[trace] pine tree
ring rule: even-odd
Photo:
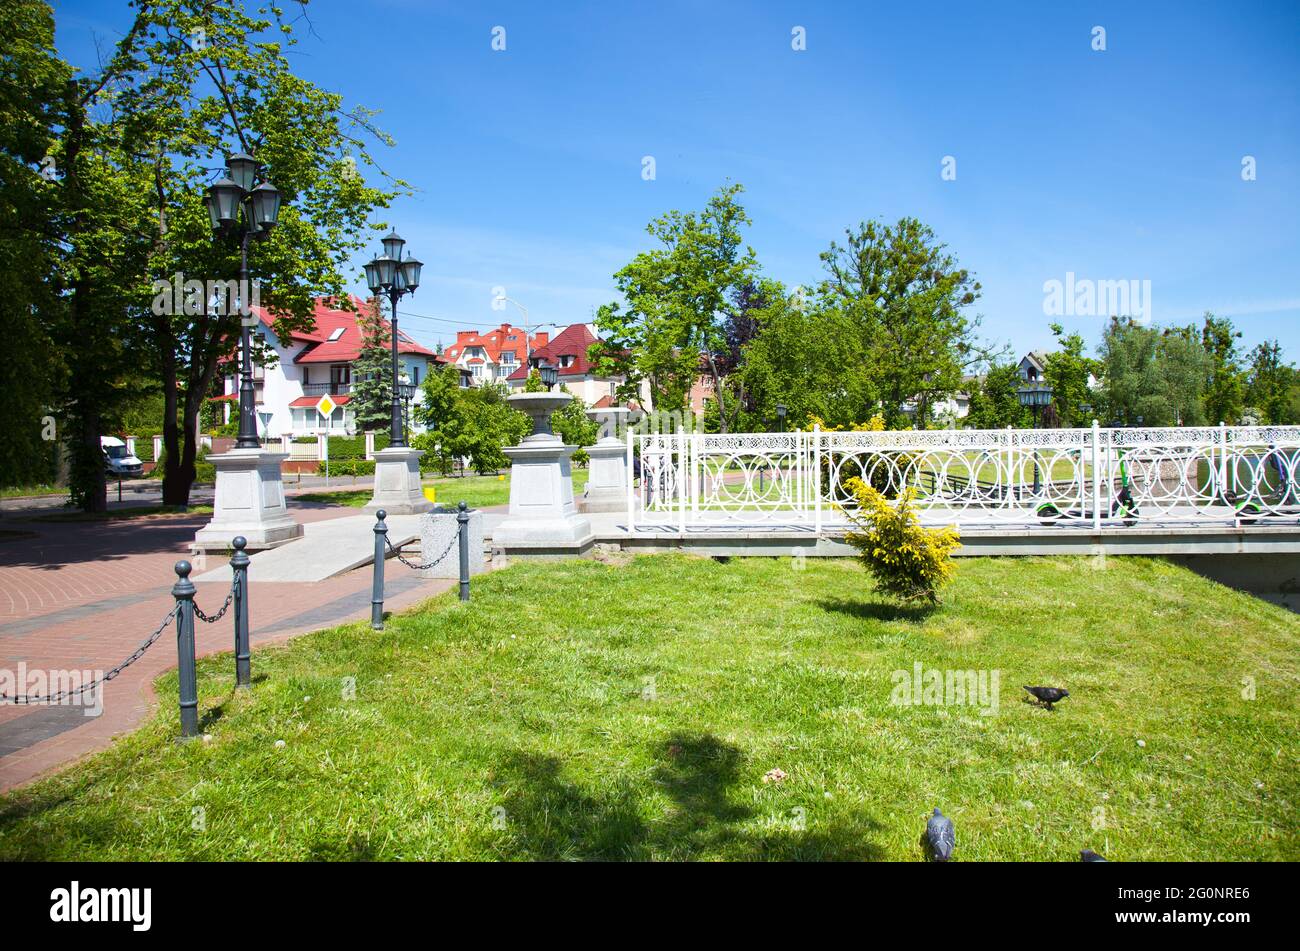
[[[391,382],[391,325],[383,321],[378,298],[372,298],[357,316],[357,324],[362,339],[360,353],[353,365],[352,401],[353,415],[357,429],[363,431],[380,430],[390,426],[392,393]]]

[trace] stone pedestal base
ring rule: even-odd
[[[583,508],[588,512],[614,512],[627,510],[627,467],[626,463],[627,445],[616,439],[606,437],[587,449],[590,460],[590,471]]]
[[[253,551],[275,547],[301,537],[304,529],[287,513],[280,468],[287,455],[256,449],[237,449],[207,457],[217,470],[213,519],[197,533],[192,547],[196,551],[224,550],[230,547],[234,537],[242,535],[247,541],[246,550]]]
[[[416,514],[430,511],[435,507],[422,494],[419,463],[424,451],[403,447],[391,447],[374,453],[376,465],[373,498],[365,507],[364,511],[372,515],[382,508],[390,515],[403,514]]]
[[[547,433],[531,436],[518,446],[502,450],[512,459],[512,466],[509,516],[493,531],[493,547],[501,549],[578,550],[589,544],[593,536],[590,522],[578,513],[573,493],[570,458],[577,447],[564,445],[557,437]]]
[[[440,558],[433,566],[418,572],[422,577],[451,579],[459,579],[459,533],[458,510],[436,508],[421,518],[421,552],[420,563],[426,564]],[[468,544],[468,568],[471,576],[485,572],[483,512],[471,509],[467,512],[469,519],[467,524]]]

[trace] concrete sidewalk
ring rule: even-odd
[[[132,653],[172,609],[173,563],[187,556],[188,544],[208,515],[110,522],[46,523],[5,518],[6,527],[24,529],[24,536],[0,541],[0,669],[15,671],[21,662],[30,670],[107,670]],[[174,622],[143,657],[104,687],[102,715],[87,718],[83,707],[0,705],[0,790],[12,788],[108,745],[114,736],[137,727],[149,713],[153,702],[152,680],[178,663]],[[321,628],[369,617],[371,572],[363,568],[314,583],[259,581],[255,571],[249,574],[254,677],[258,666],[257,647]],[[454,586],[454,582],[419,578],[413,571],[389,569],[386,587],[386,610],[400,611]],[[233,650],[233,629],[229,615],[219,623],[195,625],[199,655]],[[298,520],[316,527],[357,518],[353,509],[299,507],[291,505]],[[220,607],[229,589],[229,581],[198,581],[196,603],[209,614]]]
[[[249,576],[262,583],[320,582],[373,562],[376,518],[369,515],[352,515],[306,524],[301,538],[278,547],[253,554],[250,559]],[[396,549],[420,537],[420,515],[395,515],[386,519],[389,543]],[[233,572],[227,563],[196,577],[196,582],[229,582]]]

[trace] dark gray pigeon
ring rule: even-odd
[[[931,850],[935,862],[948,862],[955,847],[955,831],[952,821],[943,815],[937,806],[933,811],[932,817],[928,820],[926,830],[926,840]]]
[[[1085,862],[1108,862],[1105,858],[1091,849],[1083,849],[1080,853],[1080,861]]]
[[[1048,709],[1052,709],[1054,704],[1069,696],[1069,691],[1063,688],[1035,686],[1024,686],[1024,689],[1045,705]]]

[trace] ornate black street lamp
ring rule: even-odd
[[[204,199],[214,232],[224,237],[239,233],[241,257],[239,285],[241,311],[248,307],[248,250],[250,241],[264,239],[277,224],[281,200],[279,191],[265,180],[254,186],[254,182],[262,171],[255,159],[242,152],[227,157],[226,175],[211,185]],[[241,362],[239,396],[239,426],[236,449],[261,449],[257,430],[252,373],[250,324],[241,312]]]
[[[392,391],[390,447],[406,447],[403,429],[401,401],[399,386],[399,344],[397,306],[399,300],[408,293],[413,295],[419,286],[422,264],[408,253],[404,260],[402,254],[405,242],[394,230],[382,240],[384,253],[364,265],[368,286],[373,294],[385,293],[390,301],[392,342],[391,347]]]
[[[543,366],[539,368],[539,374],[541,381],[546,387],[550,392],[558,380],[558,371],[555,367],[549,366]]]

